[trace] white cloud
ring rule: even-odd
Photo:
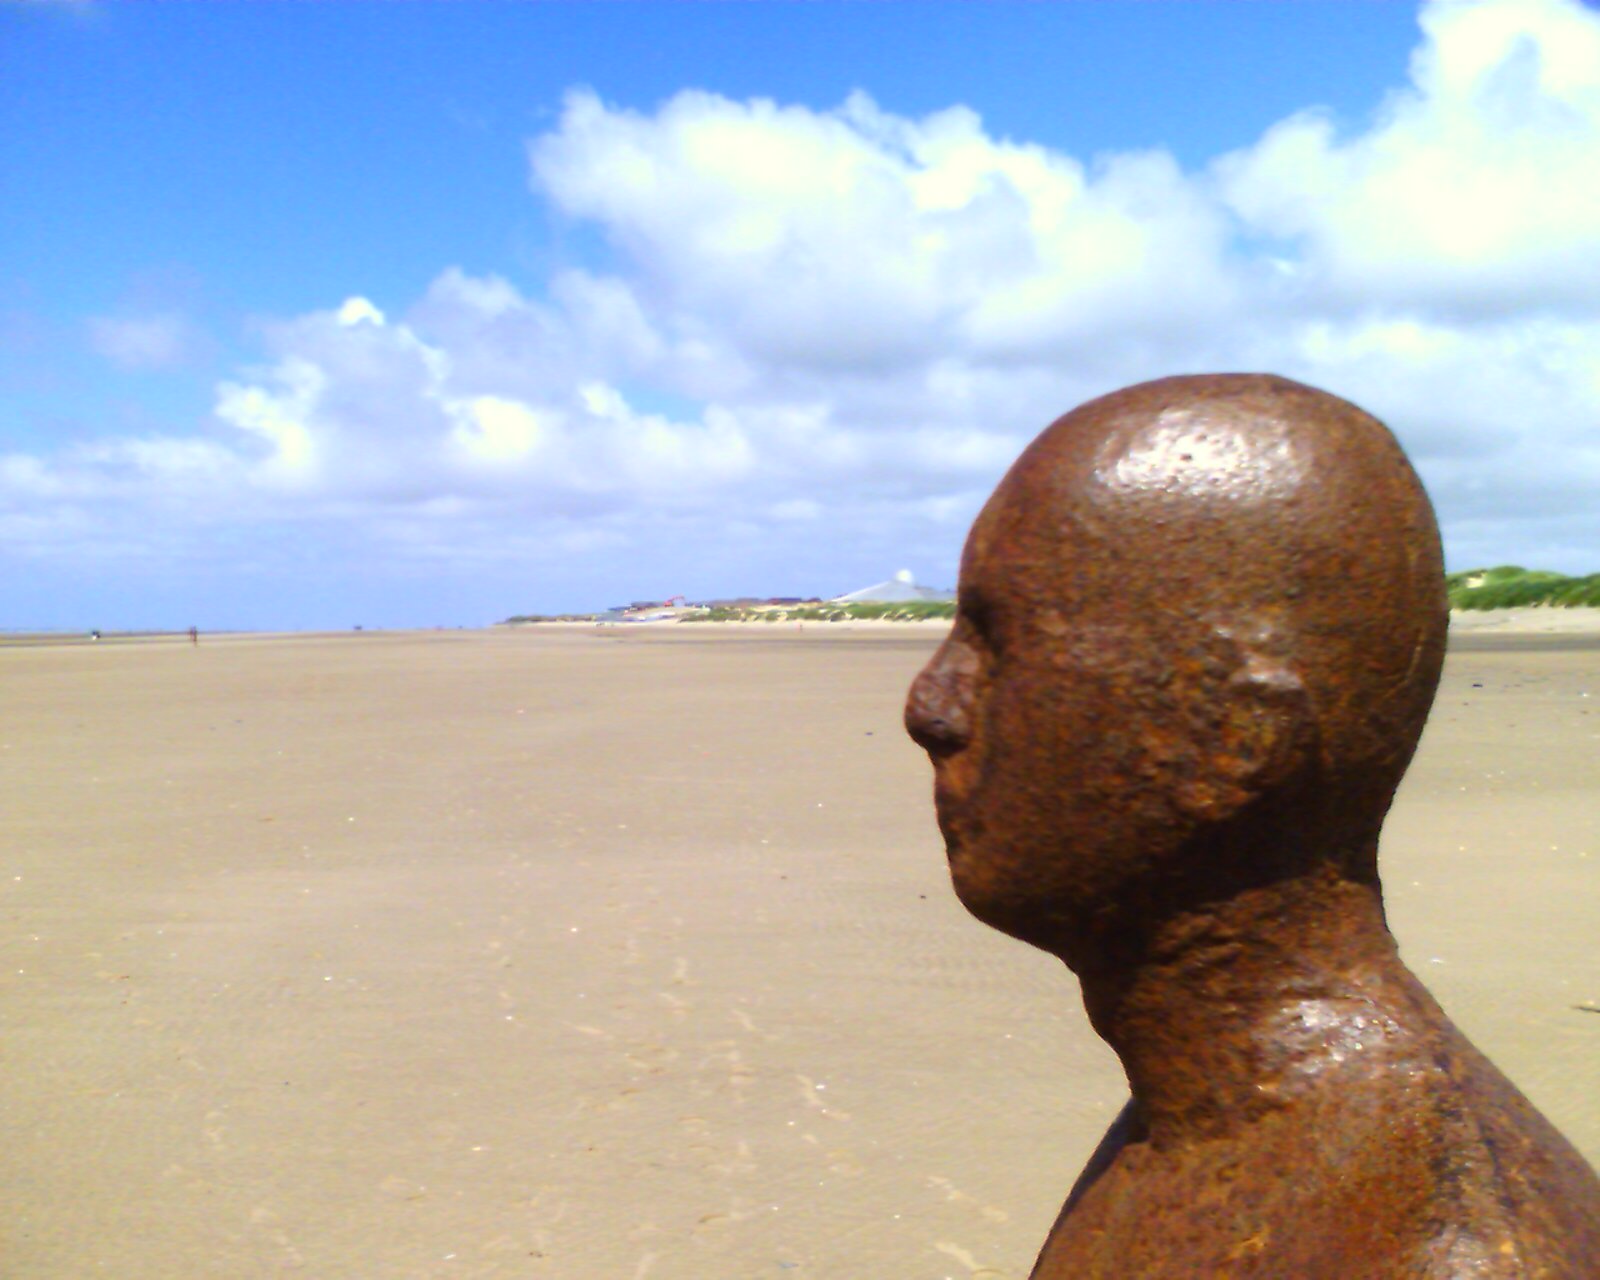
[[[481,396],[452,405],[452,415],[457,420],[451,431],[452,438],[470,458],[492,465],[525,460],[554,434],[555,424],[542,419],[538,412],[519,402],[492,396]]]
[[[603,235],[607,258],[519,287],[503,277],[443,269],[416,304],[387,316],[362,296],[268,329],[264,363],[222,384],[208,438],[118,444],[0,462],[0,508],[25,540],[43,503],[89,524],[157,511],[358,528],[409,561],[589,556],[606,582],[633,583],[631,563],[708,590],[845,588],[914,559],[930,581],[951,581],[963,526],[1020,446],[1053,416],[1089,396],[1141,378],[1202,369],[1272,369],[1330,388],[1386,417],[1406,441],[1438,501],[1454,561],[1512,558],[1592,569],[1600,528],[1592,495],[1600,486],[1600,152],[1600,15],[1567,0],[1446,1],[1426,7],[1410,77],[1363,128],[1341,130],[1314,109],[1269,127],[1258,143],[1193,174],[1159,151],[1082,160],[1037,144],[996,138],[965,106],[910,120],[858,94],[831,112],[684,91],[649,114],[609,107],[592,93],[573,93],[554,127],[528,144],[535,195]],[[182,345],[146,319],[95,322],[96,341],[112,359],[158,363]],[[182,527],[162,514],[144,528]]]
[[[1226,308],[1233,292],[1220,256],[1226,228],[1223,214],[1160,153],[1115,157],[1093,172],[1069,156],[989,137],[976,113],[958,106],[916,122],[892,116],[858,93],[836,112],[819,112],[686,91],[652,116],[610,109],[587,91],[570,96],[559,127],[530,146],[536,188],[572,216],[596,220],[633,265],[642,298],[659,311],[713,322],[713,342],[754,366],[833,373],[915,366],[951,352],[994,358],[1036,355],[1112,326],[1140,334],[1173,332]]]
[[[258,385],[221,384],[216,409],[217,417],[265,441],[270,451],[261,468],[262,477],[292,484],[296,478],[310,475],[316,464],[317,444],[307,421],[326,387],[326,376],[318,366],[302,358],[290,357],[273,372],[276,390]]]
[[[1390,97],[1373,129],[1341,138],[1328,116],[1312,110],[1274,126],[1256,146],[1222,161],[1219,172],[1226,200],[1253,229],[1304,244],[1306,266],[1318,281],[1352,299],[1395,305],[1423,305],[1463,313],[1568,307],[1594,312],[1600,254],[1600,14],[1572,0],[1446,0],[1422,11],[1426,38],[1412,59],[1411,85]]]
[[[502,280],[474,280],[452,271],[437,281],[416,323],[386,320],[364,300],[352,299],[333,312],[304,316],[274,331],[270,340],[280,359],[245,382],[223,384],[218,396],[217,417],[253,439],[255,481],[321,504],[355,501],[375,508],[458,513],[461,503],[494,502],[533,512],[612,509],[643,501],[669,505],[745,477],[752,464],[751,449],[737,418],[712,406],[687,422],[635,408],[623,390],[600,376],[582,376],[614,363],[599,342],[582,341],[590,317],[581,313],[573,325],[530,304]],[[544,366],[529,349],[530,339],[562,329],[564,360]],[[428,320],[442,321],[443,337],[432,334]],[[530,367],[518,367],[515,358],[527,351]],[[580,309],[595,295],[581,289]]]
[[[339,324],[349,328],[364,323],[382,328],[386,322],[385,315],[366,298],[354,296],[345,301],[334,314]]]

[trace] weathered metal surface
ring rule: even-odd
[[[1074,1187],[1033,1273],[1040,1280],[1093,1277],[1600,1277],[1600,1182],[1578,1154],[1449,1020],[1399,958],[1385,923],[1376,862],[1378,830],[1425,722],[1442,662],[1447,620],[1437,525],[1423,489],[1388,429],[1350,403],[1267,375],[1211,375],[1146,382],[1084,405],[1052,424],[1020,457],[976,520],[964,552],[954,630],[909,690],[906,726],[934,761],[936,805],[957,896],[981,920],[1059,956],[1079,975],[1090,1019],[1125,1065],[1132,1098]]]

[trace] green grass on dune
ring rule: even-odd
[[[1446,585],[1451,609],[1478,610],[1536,606],[1559,607],[1600,607],[1600,573],[1577,577],[1541,570],[1530,570],[1517,566],[1498,566],[1493,568],[1464,571],[1447,575]]]

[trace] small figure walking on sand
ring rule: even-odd
[[[198,643],[198,628],[192,624],[188,632],[192,645],[197,647]]]

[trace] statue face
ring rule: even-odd
[[[980,920],[1065,956],[1097,905],[1114,900],[1121,884],[1186,838],[1189,829],[1167,789],[1187,750],[1182,680],[1162,655],[1164,645],[1155,628],[1133,617],[1086,537],[1074,546],[1077,522],[1028,520],[1034,501],[1028,485],[1007,482],[978,519],[962,562],[958,612],[951,634],[912,685],[906,709],[907,728],[934,762],[936,808],[957,896]]]

